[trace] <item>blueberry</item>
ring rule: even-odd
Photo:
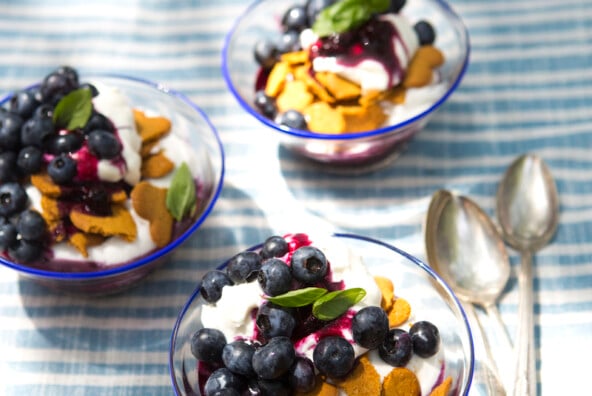
[[[354,342],[367,349],[375,349],[382,343],[389,330],[389,321],[385,312],[381,307],[375,306],[370,306],[368,307],[364,307],[355,314],[352,321],[352,330]]]
[[[291,341],[288,337],[276,337],[271,339],[268,343],[256,350],[252,359],[253,369],[258,376],[263,379],[274,379],[279,377],[286,373],[293,364],[295,357],[295,351]]]
[[[407,365],[412,356],[413,348],[411,337],[405,330],[395,328],[389,330],[384,340],[380,346],[379,344],[378,351],[379,355],[382,359],[384,361],[392,366],[399,367],[403,367]]]
[[[111,132],[113,132],[115,129],[111,121],[107,117],[100,113],[96,111],[92,113],[83,129],[84,133],[87,134],[97,129],[104,130]]]
[[[5,112],[0,114],[0,147],[9,150],[14,150],[18,149],[21,143],[21,129],[23,124],[23,120],[17,113]]]
[[[89,150],[96,156],[101,159],[112,159],[118,155],[121,151],[122,147],[121,143],[113,133],[105,130],[94,130],[88,134],[87,138]]]
[[[250,376],[254,374],[252,363],[252,358],[256,348],[251,344],[243,340],[238,340],[229,343],[224,346],[222,353],[222,359],[225,366],[234,373],[246,376]]]
[[[316,384],[316,378],[314,365],[312,361],[305,357],[296,357],[294,364],[290,367],[288,380],[291,388],[299,392],[306,393],[312,391]]]
[[[413,353],[421,357],[426,358],[434,355],[438,351],[440,342],[440,337],[438,328],[430,322],[426,321],[418,321],[412,326],[409,331],[413,345]]]
[[[0,183],[13,182],[18,181],[19,175],[17,164],[17,154],[12,151],[8,151],[0,153]]]
[[[325,255],[318,248],[311,246],[302,246],[294,251],[291,260],[291,271],[294,278],[299,281],[306,284],[313,284],[323,279],[328,271],[328,264]]]
[[[29,119],[22,125],[20,132],[21,143],[26,146],[31,145],[42,147],[46,138],[54,133],[54,125],[51,118],[42,114],[41,110],[40,112]],[[47,107],[43,107],[44,109],[48,109]]]
[[[266,239],[263,244],[260,253],[259,253],[263,259],[266,259],[276,257],[281,257],[289,252],[289,245],[283,237],[279,236],[271,236]]]
[[[287,292],[291,289],[292,279],[289,266],[281,260],[276,258],[272,258],[264,262],[263,263],[257,277],[259,284],[266,295],[271,296],[276,296]]]
[[[48,165],[47,170],[49,175],[54,182],[58,184],[65,184],[73,180],[77,173],[77,164],[75,160],[65,154],[60,154],[52,159]]]
[[[54,105],[58,103],[61,98],[77,88],[78,88],[78,77],[74,69],[67,67],[63,67],[47,75],[42,82],[39,90],[40,98],[43,103],[48,103]]]
[[[255,322],[257,327],[264,338],[269,339],[278,336],[284,336],[291,337],[296,324],[296,320],[292,312],[289,308],[284,308],[268,302],[261,304],[258,311]]]
[[[225,388],[216,391],[211,395],[214,396],[241,396],[241,394],[238,390],[230,388]]]
[[[20,171],[25,174],[28,175],[35,173],[41,170],[43,163],[43,152],[38,147],[34,146],[24,146],[19,152],[17,158],[16,163]]]
[[[0,184],[0,216],[9,217],[24,210],[28,201],[27,195],[21,184],[14,182]]]
[[[304,130],[308,129],[306,120],[303,114],[296,110],[291,109],[286,111],[278,116],[276,121],[279,125],[294,129],[300,129]]]
[[[33,117],[43,117],[47,118],[52,119],[54,110],[54,106],[53,106],[49,104],[40,104],[35,110],[33,114]]]
[[[254,49],[254,57],[257,63],[264,69],[269,70],[274,66],[278,59],[279,52],[275,44],[268,40],[260,40],[256,42]]]
[[[35,93],[29,90],[22,90],[15,93],[10,100],[9,106],[9,110],[14,113],[19,115],[22,119],[26,119],[32,116],[33,112],[40,104],[35,97]]]
[[[64,153],[73,153],[79,150],[82,146],[84,141],[84,137],[80,133],[74,132],[68,132],[70,133],[65,133],[54,135],[49,138],[46,143],[46,148],[47,152],[51,154],[56,155]]]
[[[213,396],[218,392],[225,389],[234,389],[240,393],[246,386],[245,380],[240,376],[234,373],[227,368],[223,367],[214,371],[208,378],[204,386],[204,396]]]
[[[306,5],[306,9],[308,22],[311,27],[314,23],[318,14],[324,9],[337,2],[339,0],[307,0]]]
[[[0,250],[4,250],[9,248],[13,246],[17,241],[17,232],[16,227],[12,223],[7,220],[2,218],[0,221]]]
[[[82,83],[79,85],[79,89],[86,89],[90,90],[91,94],[91,95],[93,98],[97,96],[98,96],[99,92],[95,85],[91,84],[92,83],[84,82],[86,83]]]
[[[398,13],[403,7],[406,3],[406,0],[391,0],[390,3],[390,4],[386,12],[389,13]]]
[[[221,298],[222,294],[222,290],[224,286],[232,285],[233,284],[231,280],[227,274],[219,270],[213,270],[208,272],[202,277],[201,292],[202,297],[209,303],[213,303],[217,301]]]
[[[256,252],[248,251],[239,253],[230,259],[226,268],[226,272],[232,281],[236,284],[250,282],[256,279],[261,266],[261,257]]]
[[[423,20],[418,22],[414,25],[414,30],[416,31],[419,41],[420,45],[430,45],[434,43],[436,35],[435,31],[432,25],[428,22]]]
[[[226,339],[224,335],[220,330],[211,328],[202,328],[193,333],[191,340],[191,351],[194,357],[200,361],[208,363],[218,363],[222,362],[222,351],[226,343]]]
[[[258,90],[255,94],[254,103],[255,107],[265,116],[272,119],[276,116],[277,112],[277,106],[274,98],[270,96],[266,95],[265,90]]]
[[[278,396],[291,395],[293,392],[289,389],[288,384],[284,383],[281,379],[275,380],[256,379],[252,379],[248,385],[248,395],[267,396]]]
[[[283,16],[281,22],[285,30],[293,29],[299,31],[300,31],[308,27],[308,18],[305,6],[300,5],[296,5],[289,8],[286,11]]]
[[[46,230],[46,225],[45,221],[39,212],[33,210],[27,209],[20,213],[17,219],[16,225],[16,229],[23,239],[35,241],[36,240],[40,240],[44,237]]]
[[[277,44],[277,49],[279,52],[281,54],[298,51],[302,49],[300,42],[300,35],[298,31],[292,29],[285,32],[281,35],[278,43]]]
[[[42,257],[43,250],[43,246],[40,242],[36,241],[30,241],[22,239],[16,242],[13,246],[8,249],[8,253],[11,258],[17,262],[28,263],[34,262]]]
[[[313,361],[318,370],[323,374],[335,378],[341,378],[348,374],[354,366],[355,360],[355,353],[352,345],[344,338],[336,336],[328,336],[321,339],[317,344],[313,352]]]

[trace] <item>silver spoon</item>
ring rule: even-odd
[[[452,288],[458,297],[469,304],[465,305],[476,320],[483,340],[486,357],[487,378],[490,394],[497,395],[506,395],[486,334],[472,304],[480,305],[488,314],[496,319],[506,334],[496,303],[509,278],[510,268],[508,256],[503,242],[496,228],[486,214],[472,201],[465,197],[456,195],[446,190],[439,190],[434,193],[428,209],[425,226],[425,239],[428,262]]]
[[[540,158],[532,154],[525,154],[516,159],[507,170],[498,188],[497,195],[497,213],[503,236],[507,243],[521,253],[521,263],[518,277],[519,285],[519,293],[517,351],[517,365],[514,386],[514,395],[536,395],[537,378],[534,345],[532,267],[532,255],[549,242],[555,232],[558,222],[558,195],[555,183],[549,169]]]

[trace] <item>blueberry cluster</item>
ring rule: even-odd
[[[76,70],[68,66],[62,66],[47,75],[38,86],[16,91],[4,107],[0,107],[0,251],[6,254],[15,261],[27,263],[37,260],[41,257],[48,238],[46,225],[41,215],[29,208],[30,202],[25,189],[29,182],[28,176],[46,171],[55,184],[65,185],[72,182],[77,174],[78,166],[76,160],[70,155],[86,144],[90,152],[98,158],[112,158],[120,152],[121,144],[114,134],[114,127],[106,117],[96,111],[92,112],[84,127],[73,130],[68,130],[54,121],[54,111],[60,100],[73,91],[80,89],[90,89],[92,97],[98,94],[96,88],[90,84],[81,84]]]
[[[300,33],[305,29],[312,27],[320,12],[337,2],[339,0],[308,0],[302,5],[295,5],[286,10],[282,17],[281,22],[282,33],[278,39],[263,39],[256,42],[254,49],[254,58],[264,72],[269,72],[278,61],[281,55],[290,52],[303,50],[300,43]],[[305,117],[301,112],[291,109],[279,114],[274,98],[267,95],[264,90],[259,86],[254,95],[254,106],[267,118],[274,119],[279,124],[290,128],[304,130],[308,128]],[[420,45],[432,44],[435,39],[435,32],[431,23],[421,20],[414,25],[414,29],[417,33]],[[325,47],[338,46],[341,50],[348,38],[354,35],[367,34],[357,32],[347,32],[330,36],[321,40]],[[367,45],[382,45],[382,51],[389,46],[382,43],[386,38],[380,32],[361,41]],[[398,13],[405,4],[406,0],[391,0],[389,7],[384,13]],[[366,30],[372,33],[374,29],[370,25]]]
[[[293,342],[324,327],[329,323],[313,317],[310,307],[289,308],[266,301],[256,311],[257,340],[227,340],[220,330],[212,328],[203,328],[194,333],[191,340],[191,352],[205,368],[207,378],[203,390],[204,396],[223,395],[286,395],[295,392],[308,392],[316,386],[318,372],[332,378],[343,378],[352,370],[356,361],[354,349],[349,341],[339,336],[327,335],[320,339],[314,350],[312,359],[296,354]],[[207,303],[215,303],[221,298],[223,287],[248,282],[257,282],[267,296],[276,296],[295,289],[313,286],[333,287],[329,282],[330,266],[323,252],[313,246],[291,247],[285,239],[279,236],[272,236],[265,241],[259,253],[251,251],[240,252],[229,261],[225,270],[211,270],[202,277],[201,296]],[[354,342],[366,349],[377,349],[383,360],[393,366],[405,366],[413,354],[423,357],[430,357],[438,351],[440,338],[437,327],[427,321],[417,322],[408,332],[398,329],[390,329],[387,315],[381,307],[369,306],[358,311],[350,321]],[[335,319],[332,325],[337,325],[339,319]],[[289,263],[282,261],[287,256]]]

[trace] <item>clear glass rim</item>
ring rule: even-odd
[[[255,108],[241,96],[238,90],[234,85],[229,68],[229,54],[230,44],[235,33],[241,22],[248,17],[252,10],[260,3],[267,0],[254,0],[234,23],[224,39],[222,51],[222,71],[223,77],[228,88],[244,110],[262,123],[278,132],[295,137],[318,140],[333,141],[331,140],[347,141],[374,137],[393,132],[400,129],[402,134],[406,127],[422,119],[439,108],[457,88],[461,82],[468,67],[471,47],[468,30],[460,17],[452,8],[449,4],[442,0],[431,0],[437,3],[453,18],[459,22],[462,27],[462,34],[466,41],[465,50],[465,54],[459,71],[455,79],[445,93],[429,107],[425,110],[408,119],[399,123],[368,131],[344,134],[329,134],[315,133],[309,131],[280,126],[254,109]]]
[[[473,336],[467,315],[460,301],[449,285],[428,265],[421,260],[406,252],[392,245],[374,238],[350,233],[345,233],[337,232],[330,235],[333,237],[350,239],[367,242],[384,247],[402,256],[415,264],[424,271],[446,291],[451,298],[455,309],[460,313],[469,344],[469,366],[467,369],[467,382],[462,396],[467,396],[471,386],[474,373],[474,361],[475,361]],[[181,395],[176,379],[174,367],[175,348],[179,327],[187,312],[199,294],[201,288],[199,284],[193,291],[182,308],[175,322],[170,340],[169,349],[169,372],[175,394],[177,396]],[[261,248],[263,244],[260,243],[247,249],[251,251],[256,250]],[[228,260],[215,268],[222,269],[227,265]]]
[[[130,81],[151,87],[162,93],[176,97],[196,111],[205,122],[216,141],[220,152],[220,177],[215,182],[215,190],[208,205],[194,223],[177,238],[165,247],[157,250],[131,263],[117,266],[111,268],[95,271],[67,273],[40,269],[19,264],[0,256],[0,264],[27,275],[48,280],[93,280],[128,272],[143,266],[166,255],[186,240],[205,220],[212,210],[222,190],[225,173],[225,155],[223,145],[217,130],[203,110],[182,93],[171,88],[164,84],[151,81],[146,79],[113,73],[84,75],[85,78],[110,78]],[[15,93],[11,92],[0,99],[0,107],[7,102]],[[33,87],[39,84],[34,84],[27,88]]]

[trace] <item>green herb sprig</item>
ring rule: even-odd
[[[361,288],[354,288],[329,292],[326,288],[309,287],[307,288],[293,290],[278,296],[266,297],[269,302],[285,307],[301,307],[312,304],[312,314],[319,319],[325,321],[329,321],[338,317],[344,313],[351,307],[363,299],[367,292]]]
[[[342,33],[352,29],[360,25],[369,20],[372,15],[386,11],[390,5],[390,0],[341,0],[322,10],[318,15],[312,27],[313,32],[320,37],[328,36],[334,33]]]
[[[166,201],[167,208],[176,221],[180,221],[188,215],[192,215],[196,209],[197,196],[196,193],[195,182],[187,164],[184,161],[178,168],[173,176],[169,189],[167,190]]]
[[[80,88],[70,92],[62,98],[60,99],[55,108],[53,114],[53,122],[56,127],[71,130],[84,127],[87,123],[92,113],[92,94],[89,88]]]

